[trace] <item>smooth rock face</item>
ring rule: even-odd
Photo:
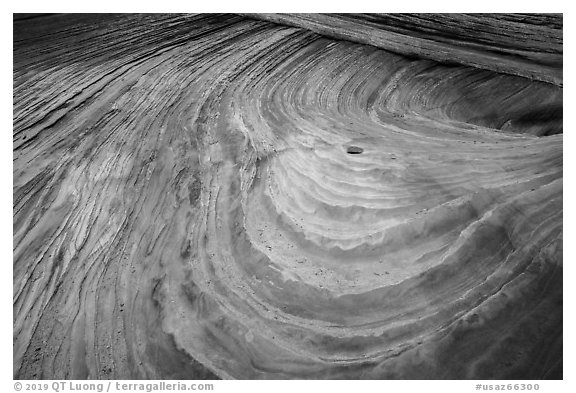
[[[465,28],[442,44],[465,64],[476,65],[479,55],[462,53],[462,47],[505,48],[497,69],[438,63],[415,51],[409,58],[372,46],[341,40],[341,30],[362,26],[377,38],[380,31],[358,16],[343,17],[333,39],[305,29],[230,15],[56,15],[17,17],[14,22],[14,220],[14,377],[19,378],[80,379],[207,378],[270,379],[340,378],[351,379],[523,379],[562,378],[562,142],[561,33],[562,17],[532,15],[522,31],[513,15],[476,17],[477,23],[496,32],[480,45]],[[431,25],[441,30],[433,15],[421,24],[411,15],[412,24],[401,22],[402,35],[425,40]],[[544,45],[523,44],[518,32],[543,39],[556,36],[559,27],[561,36]],[[498,27],[516,26],[499,42]],[[527,53],[521,63],[509,59],[509,53]],[[509,70],[538,70],[529,75]]]

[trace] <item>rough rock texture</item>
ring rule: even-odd
[[[461,47],[500,48],[497,71],[434,62],[412,47],[410,59],[376,47],[322,36],[305,29],[230,15],[35,15],[14,21],[14,211],[14,376],[18,378],[194,378],[432,378],[562,378],[562,88],[555,64],[561,61],[561,18],[535,15],[522,33],[550,41],[550,45],[524,42],[513,28],[502,41],[495,32],[480,44],[466,28],[445,42],[464,64],[478,65],[482,56],[463,54]],[[402,34],[422,39],[435,17],[401,26]],[[371,28],[367,17],[349,17],[333,33],[341,39],[341,29]],[[504,26],[516,16],[476,17],[485,26]],[[529,51],[522,62],[508,56]],[[403,49],[400,41],[386,49]]]

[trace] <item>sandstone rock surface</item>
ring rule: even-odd
[[[325,16],[259,16],[274,21],[291,20],[288,26],[238,15],[212,15],[70,15],[28,16],[14,19],[13,239],[14,378],[27,379],[186,378],[289,379],[326,378],[411,379],[533,379],[562,377],[562,54],[561,17],[541,16],[462,16],[460,27],[414,16],[335,16],[340,22],[328,32]],[[458,60],[445,65],[429,53],[440,48]],[[396,41],[378,26],[398,20]],[[341,39],[361,34],[370,41]]]

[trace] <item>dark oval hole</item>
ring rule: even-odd
[[[347,153],[350,154],[360,154],[364,152],[363,148],[355,146],[351,146],[347,148]]]

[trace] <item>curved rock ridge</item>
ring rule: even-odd
[[[562,378],[562,142],[562,88],[552,84],[476,68],[405,57],[375,47],[324,37],[308,30],[230,15],[55,15],[14,21],[14,377],[25,379],[165,379],[169,378],[300,379],[523,379]]]
[[[397,53],[413,57],[422,57],[445,63],[456,63],[508,74],[518,75],[562,86],[563,43],[563,14],[453,14],[245,14],[249,16],[282,24],[287,24],[305,28],[326,36],[372,45]]]

